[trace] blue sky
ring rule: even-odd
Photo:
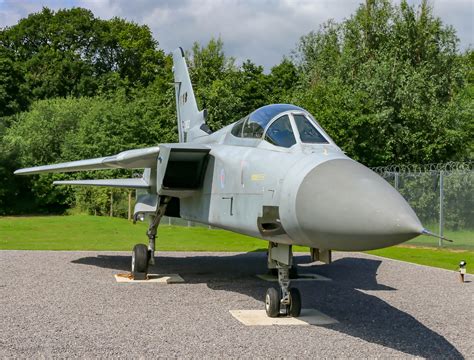
[[[179,46],[189,49],[194,41],[205,43],[213,37],[221,36],[224,43],[226,54],[235,57],[238,63],[248,58],[259,64],[264,65],[267,70],[273,65],[280,62],[282,56],[287,55],[294,49],[300,37],[312,30],[317,30],[321,24],[330,19],[340,21],[354,12],[362,0],[180,0],[23,0],[0,0],[0,27],[13,25],[21,18],[32,12],[40,11],[43,6],[55,9],[77,6],[91,9],[96,16],[105,19],[117,16],[132,20],[140,24],[147,24],[165,51],[170,51]],[[445,23],[454,26],[460,39],[461,50],[474,46],[474,0],[431,0],[434,11]],[[409,0],[413,4],[419,4],[421,0]]]

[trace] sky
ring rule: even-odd
[[[107,19],[116,16],[149,26],[162,49],[169,52],[180,46],[186,50],[191,48],[195,41],[205,45],[212,37],[221,37],[226,55],[234,57],[238,64],[247,59],[264,66],[267,71],[295,49],[300,37],[318,28],[329,19],[339,22],[351,15],[363,0],[132,0],[0,0],[0,27],[11,26],[30,13],[40,11],[43,6],[56,10],[60,8],[83,7],[92,10],[96,17]],[[474,0],[430,0],[436,16],[440,17],[445,24],[451,25],[456,29],[462,50],[474,47]],[[409,3],[418,5],[422,0],[409,0]]]

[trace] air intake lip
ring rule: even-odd
[[[279,206],[263,206],[262,211],[262,217],[257,218],[257,223],[259,230],[262,235],[268,236],[272,236],[286,234],[286,232],[283,227],[280,220],[279,213]]]

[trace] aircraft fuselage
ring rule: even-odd
[[[301,245],[317,248],[339,250],[363,250],[386,247],[403,242],[420,234],[423,228],[414,212],[399,193],[384,180],[369,169],[346,156],[330,138],[328,144],[306,144],[298,143],[289,148],[275,146],[262,139],[248,139],[235,137],[231,132],[233,124],[196,142],[210,148],[209,159],[201,190],[192,196],[182,198],[180,202],[180,214],[182,218],[226,229],[277,243]]]

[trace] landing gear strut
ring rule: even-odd
[[[299,316],[301,312],[301,296],[298,288],[290,288],[290,270],[292,266],[292,250],[291,245],[278,244],[270,243],[268,254],[268,260],[269,266],[276,268],[278,271],[278,280],[280,287],[280,291],[274,288],[268,288],[265,298],[265,306],[266,312],[269,317],[276,317],[283,313],[283,315],[295,317]]]
[[[147,278],[148,272],[148,265],[155,265],[154,253],[155,255],[155,243],[157,232],[161,219],[164,215],[168,204],[172,197],[164,197],[154,214],[150,215],[150,220],[148,229],[146,234],[149,240],[149,245],[139,244],[135,245],[132,252],[132,260],[131,269],[132,275],[135,280],[143,280]]]

